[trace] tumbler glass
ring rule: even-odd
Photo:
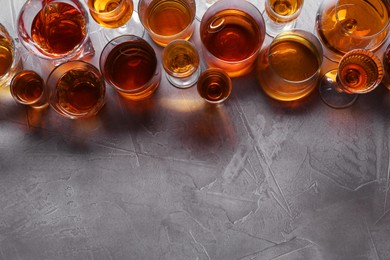
[[[262,15],[256,7],[250,3],[244,0],[228,1],[230,0],[220,0],[214,4],[207,10],[202,19],[200,26],[200,36],[202,45],[202,49],[205,60],[209,67],[215,67],[220,68],[226,71],[230,77],[237,77],[249,73],[253,68],[254,63],[265,38],[266,29]]]
[[[116,38],[107,43],[102,52],[100,58],[100,69],[102,72],[107,83],[117,91],[121,95],[130,100],[139,100],[144,99],[152,95],[159,86],[161,78],[161,70],[154,49],[143,39],[134,35],[124,35]]]
[[[195,45],[188,41],[184,40],[174,40],[165,47],[162,54],[162,59],[163,67],[166,73],[166,77],[173,86],[180,88],[187,88],[193,86],[197,81],[199,77],[200,73],[200,60],[199,55],[196,49]]]
[[[152,39],[158,44],[165,47],[170,41],[177,39],[183,39],[187,40],[192,36],[195,25],[196,6],[194,0],[139,0],[138,11],[141,22]]]
[[[39,57],[60,63],[67,60],[80,58],[94,53],[94,49],[88,35],[88,24],[89,22],[88,13],[81,2],[77,0],[50,0],[46,1],[38,0],[28,0],[23,6],[19,14],[18,21],[18,34],[22,43],[30,52]]]
[[[320,75],[320,70],[323,59],[323,52],[321,44],[314,34],[306,31],[298,29],[295,29],[283,32],[274,38],[270,45],[263,49],[260,54],[257,63],[257,74],[260,85],[266,94],[275,99],[281,101],[292,101],[300,99],[310,94],[316,88]]]
[[[197,85],[197,89],[200,96],[206,101],[210,103],[216,104],[224,102],[230,95],[232,88],[232,83],[230,78],[227,73],[223,70],[218,68],[209,68],[202,73],[199,78]]]
[[[63,63],[56,67],[50,74],[47,80],[47,87],[49,91],[49,105],[60,115],[72,119],[77,119],[89,117],[96,115],[104,105],[105,101],[105,83],[101,74],[97,68],[91,64],[80,60],[76,60]]]

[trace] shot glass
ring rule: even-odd
[[[200,36],[202,45],[202,49],[205,60],[209,67],[215,67],[220,68],[226,71],[230,77],[236,77],[244,75],[250,72],[254,67],[254,63],[265,38],[265,24],[261,13],[255,6],[247,1],[243,0],[229,1],[231,0],[220,0],[208,8],[202,18],[200,26]]]
[[[141,22],[145,29],[153,40],[153,41],[162,46],[165,46],[173,40],[178,39],[183,39],[188,40],[193,34],[195,25],[196,5],[194,0],[167,0],[163,1],[159,0],[140,0],[138,6],[138,11]]]
[[[125,35],[115,38],[106,44],[102,52],[100,58],[100,69],[107,83],[117,91],[122,96],[130,100],[142,100],[152,95],[157,89],[160,83],[161,77],[161,70],[154,49],[143,39],[134,35]]]
[[[49,1],[33,0],[28,0],[23,6],[20,12],[17,20],[18,24],[18,34],[22,44],[33,54],[41,58],[53,61],[57,64],[72,59],[77,59],[85,56],[94,54],[94,49],[88,34],[88,28],[89,22],[88,13],[81,2],[77,0],[53,0]]]
[[[232,83],[230,78],[228,74],[224,70],[217,68],[210,68],[201,73],[197,85],[197,89],[200,96],[206,101],[210,103],[216,104],[221,103],[227,99],[230,95],[232,88]]]
[[[199,77],[200,73],[200,58],[195,46],[191,42],[184,40],[174,40],[165,47],[162,54],[162,61],[166,76],[169,82],[174,86],[178,88],[187,88],[193,86],[197,81]]]
[[[48,99],[44,81],[40,75],[37,72],[29,70],[23,70],[16,74],[13,78],[10,85],[10,92],[14,99],[17,103],[35,108],[42,108],[48,106]]]
[[[91,64],[80,60],[76,60],[63,63],[56,67],[50,74],[47,80],[47,87],[49,91],[49,105],[60,115],[72,119],[77,119],[90,117],[96,115],[104,105],[105,101],[105,83],[101,74],[97,68]]]
[[[303,8],[304,0],[291,0],[287,1],[273,0],[265,0],[265,12],[264,10],[263,15],[266,25],[266,32],[269,36],[274,37],[283,31],[288,30],[295,28],[297,20]]]
[[[9,26],[4,24],[4,22],[0,22],[0,87],[10,86],[9,85],[12,78],[17,72],[21,70],[23,66],[17,46],[15,46],[15,42],[9,30],[8,31]]]
[[[260,85],[266,94],[272,98],[281,101],[291,101],[298,100],[310,94],[317,86],[320,75],[320,70],[323,59],[323,52],[322,47],[318,39],[312,33],[298,29],[295,29],[283,32],[273,39],[270,45],[263,49],[260,54],[257,63],[257,67],[256,71]]]

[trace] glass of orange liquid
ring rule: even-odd
[[[226,71],[230,77],[236,77],[244,75],[252,71],[254,64],[265,38],[266,29],[262,15],[256,7],[247,1],[243,0],[230,1],[228,0],[220,0],[208,8],[202,18],[200,26],[200,33],[203,55],[208,66],[220,68]]]
[[[348,52],[341,58],[337,68],[326,73],[320,82],[319,90],[322,100],[328,105],[333,108],[345,108],[351,106],[357,99],[359,95],[367,93],[375,89],[382,81],[384,74],[384,69],[381,61],[372,51],[361,49],[355,49]]]
[[[320,71],[323,59],[323,50],[321,44],[315,35],[307,31],[296,29],[283,32],[274,38],[270,45],[262,50],[257,61],[257,68],[256,70],[259,83],[265,93],[272,98],[281,101],[294,101],[305,97],[311,93],[317,86],[320,75]]]
[[[197,89],[200,96],[206,101],[213,104],[223,103],[230,95],[232,88],[232,83],[230,78],[227,73],[223,70],[218,68],[209,68],[204,71],[200,76],[197,85]]]
[[[130,100],[140,100],[145,99],[152,95],[157,89],[160,83],[161,77],[161,69],[155,52],[151,45],[143,39],[134,35],[124,35],[113,39],[104,47],[100,57],[100,68],[107,83],[117,91],[123,97]]]
[[[16,74],[13,78],[11,82],[10,88],[11,94],[17,103],[33,107],[34,108],[42,108],[48,106],[48,101],[47,94],[44,81],[40,75],[37,72],[29,70],[23,70]]]
[[[104,33],[105,37],[109,40],[118,36],[125,34],[129,34],[136,35],[142,37],[144,33],[144,29],[139,21],[138,14],[134,10],[134,5],[132,0],[85,0],[88,7],[91,15],[94,20],[101,26],[105,28]]]
[[[60,115],[70,119],[77,119],[90,117],[96,115],[104,105],[105,101],[105,82],[99,70],[91,64],[80,60],[73,61],[69,61],[61,64],[52,70],[46,82],[47,88],[49,92],[49,105]]]
[[[139,0],[138,11],[141,22],[152,39],[153,41],[162,46],[165,46],[172,41],[176,39],[183,39],[188,40],[193,34],[195,25],[196,5],[194,0]]]
[[[266,25],[266,31],[269,36],[274,37],[281,32],[286,30],[293,29],[296,25],[297,20],[302,10],[304,4],[304,0],[265,0],[265,12],[264,10],[263,15]]]
[[[332,61],[338,62],[344,54],[354,49],[367,49],[373,51],[377,50],[386,40],[389,36],[390,20],[390,2],[387,0],[330,0],[322,2],[316,16],[316,31],[318,36],[324,47],[324,55]]]
[[[12,78],[18,71],[22,69],[23,66],[20,55],[12,34],[7,28],[10,28],[8,24],[6,25],[2,22],[0,22],[0,87],[4,86],[8,86]]]
[[[35,0],[28,0],[23,6],[18,17],[18,35],[23,45],[33,54],[41,58],[53,61],[60,63],[67,60],[80,58],[89,55],[94,54],[94,49],[88,34],[88,27],[89,21],[88,14],[81,2],[77,0],[53,0],[49,1]]]

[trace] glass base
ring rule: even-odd
[[[184,78],[179,78],[173,77],[169,75],[166,72],[166,76],[169,82],[175,87],[182,89],[190,88],[196,84],[200,75],[201,71],[200,66],[191,76]]]
[[[358,96],[357,94],[351,94],[344,92],[338,87],[337,76],[337,69],[328,72],[323,76],[320,82],[319,89],[320,96],[324,103],[333,108],[339,109],[346,108],[350,106],[357,100]]]
[[[124,25],[120,27],[116,28],[104,28],[103,34],[108,41],[112,40],[112,39],[126,34],[130,35],[134,35],[138,36],[142,38],[144,36],[145,30],[141,23],[139,19],[138,13],[134,11],[130,20]]]

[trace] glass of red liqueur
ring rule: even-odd
[[[79,58],[94,53],[94,49],[88,35],[88,27],[89,21],[88,14],[81,2],[77,0],[49,0],[45,1],[39,0],[30,0],[25,3],[20,12],[18,18],[18,34],[22,43],[30,52],[39,57],[50,60],[59,60],[59,62],[66,60]]]
[[[159,86],[161,78],[161,71],[154,48],[143,39],[134,35],[125,35],[115,38],[106,44],[102,52],[100,58],[100,69],[107,83],[117,91],[121,95],[127,99],[132,100],[142,100],[152,95]]]

